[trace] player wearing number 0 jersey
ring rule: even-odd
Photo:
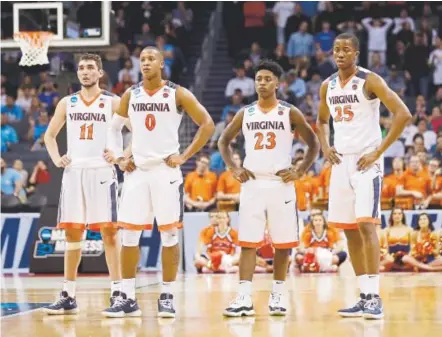
[[[79,311],[75,299],[75,282],[81,257],[81,243],[86,227],[95,231],[101,231],[109,270],[111,278],[111,303],[120,295],[121,277],[119,266],[119,244],[116,237],[117,207],[117,182],[116,175],[113,165],[107,161],[108,132],[113,113],[119,108],[120,99],[114,95],[99,88],[99,78],[103,75],[101,58],[97,55],[91,54],[84,54],[80,59],[78,66],[78,77],[82,86],[80,91],[72,95],[64,97],[57,106],[56,110],[45,135],[45,143],[52,160],[56,166],[64,168],[59,204],[57,228],[65,229],[66,237],[65,270],[65,279],[62,292],[59,300],[45,309],[48,314],[71,314]],[[67,154],[61,157],[58,150],[56,139],[57,135],[66,122],[67,128]]]
[[[162,78],[161,74],[164,67],[164,60],[160,50],[149,46],[141,52],[140,59],[143,76],[143,82],[127,90],[123,96],[118,114],[114,116],[112,123],[112,149],[115,149],[118,165],[126,171],[118,217],[119,225],[123,228],[122,239],[123,244],[122,253],[123,294],[117,302],[103,313],[107,317],[137,316],[141,314],[135,298],[135,278],[139,254],[139,240],[143,229],[152,229],[155,217],[161,235],[162,245],[162,262],[163,280],[160,297],[158,301],[158,313],[160,317],[176,317],[173,302],[173,285],[177,274],[180,258],[177,229],[182,226],[183,216],[183,179],[180,166],[202,148],[210,138],[214,131],[214,123],[207,111],[188,90]],[[179,154],[180,146],[178,136],[178,131],[184,111],[199,125],[199,129],[193,141],[183,153]],[[121,129],[127,118],[132,124],[132,140],[131,151],[125,151],[128,156],[122,156],[120,149],[122,144]]]
[[[271,315],[285,315],[287,311],[285,297],[284,283],[287,271],[290,248],[297,247],[299,238],[296,194],[292,181],[302,176],[314,161],[319,150],[319,143],[313,131],[299,110],[286,102],[276,100],[276,95],[282,70],[278,64],[272,61],[264,61],[258,66],[255,78],[255,84],[258,95],[258,101],[240,110],[222,134],[218,144],[224,160],[236,179],[242,183],[240,197],[239,220],[239,246],[241,246],[239,294],[224,312],[225,316],[255,315],[251,299],[251,283],[256,261],[256,251],[264,242],[266,223],[275,249],[273,290],[269,300],[269,310]],[[291,168],[291,154],[293,138],[293,130],[295,126],[309,148],[304,160],[298,171]],[[229,144],[241,129],[245,138],[246,155],[243,167],[237,168],[234,164]]]
[[[369,319],[378,319],[383,317],[383,309],[379,294],[379,257],[380,249],[375,224],[380,221],[380,199],[383,174],[383,153],[400,135],[411,116],[406,106],[378,75],[355,65],[359,52],[359,41],[353,34],[341,34],[334,40],[333,55],[339,71],[323,82],[320,91],[320,101],[318,119],[319,136],[324,154],[333,166],[330,179],[328,223],[345,231],[351,260],[359,281],[361,297],[359,302],[353,307],[339,311],[340,315],[346,317],[362,316]],[[382,102],[393,115],[394,121],[388,135],[382,140],[379,118],[379,108]],[[333,119],[334,137],[334,148],[329,145],[329,123],[330,115]]]

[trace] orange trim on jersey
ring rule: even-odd
[[[264,240],[257,243],[243,241],[239,241],[239,242],[238,246],[246,248],[258,248],[262,246],[265,242]]]
[[[160,232],[164,231],[168,231],[168,230],[176,228],[178,229],[183,228],[183,223],[181,222],[174,222],[174,223],[162,225],[158,225],[158,229]]]
[[[100,222],[96,223],[88,224],[88,229],[92,231],[100,231],[101,228],[118,228],[118,223],[114,222]]]
[[[273,242],[273,247],[277,249],[287,249],[294,248],[298,246],[299,246],[299,242],[294,242],[279,244]]]
[[[66,222],[62,222],[57,225],[58,230],[59,229],[68,229],[66,228],[73,229],[77,229],[84,230],[86,227],[87,226],[83,223],[78,223]]]
[[[358,224],[356,223],[342,223],[332,222],[328,222],[328,224],[335,227],[335,228],[342,229],[359,229]]]
[[[89,106],[93,104],[98,98],[102,93],[102,90],[100,90],[100,91],[91,101],[87,101],[82,95],[80,91],[79,96],[83,103],[87,106]]]
[[[121,228],[131,230],[136,230],[134,231],[141,230],[152,230],[153,228],[153,224],[143,224],[137,225],[139,224],[133,224],[119,221],[118,223],[118,227]]]
[[[155,94],[165,86],[167,82],[165,81],[163,81],[161,86],[153,90],[146,89],[143,85],[143,88],[146,93],[147,94],[151,97]]]
[[[381,222],[382,221],[378,218],[366,217],[361,217],[356,219],[357,223],[367,223],[380,224]]]
[[[359,68],[357,68],[355,72],[345,80],[343,82],[340,77],[339,79],[339,76],[338,76],[341,88],[342,89],[356,74],[359,70]]]

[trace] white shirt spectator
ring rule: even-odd
[[[30,110],[32,99],[32,98],[30,95],[27,99],[24,95],[20,95],[22,96],[19,96],[15,103],[16,103],[16,105],[20,106],[23,110],[27,112]]]
[[[427,151],[430,151],[432,147],[432,146],[436,144],[437,136],[435,132],[431,130],[428,130],[423,133],[424,143],[424,145]],[[414,134],[410,134],[408,138],[406,139],[405,144],[406,146],[410,146],[413,145],[413,138],[417,132]]]
[[[255,94],[255,84],[254,80],[248,77],[245,76],[241,78],[237,77],[230,79],[228,83],[227,84],[225,91],[225,96],[227,97],[231,97],[236,89],[241,89],[243,96],[248,97],[249,97]]]
[[[277,26],[283,29],[286,25],[287,19],[293,14],[294,6],[295,8],[295,3],[291,1],[278,1],[274,6],[272,10],[273,14],[277,14]]]
[[[415,25],[414,20],[410,17],[403,18],[399,17],[395,17],[394,22],[395,26],[392,32],[393,34],[397,34],[398,33],[402,30],[403,26],[404,23],[407,22],[410,24],[410,27],[413,32],[415,31]]]
[[[384,156],[384,157],[388,157],[392,158],[397,157],[404,157],[405,153],[405,147],[403,143],[399,140],[397,140],[385,151]]]
[[[370,24],[373,19],[369,17],[368,18],[364,18],[361,22],[364,27],[368,33],[368,51],[387,51],[387,34],[388,30],[391,26],[393,24],[393,20],[389,18],[381,18],[384,23],[382,26],[376,27]]]
[[[123,77],[125,73],[129,74],[130,78],[133,83],[137,83],[139,81],[139,77],[138,73],[135,68],[133,68],[129,70],[125,68],[124,68],[120,70],[118,74],[118,81],[121,82],[123,81]]]
[[[137,74],[137,80],[133,83],[137,83],[139,80],[139,74],[141,73],[140,62],[140,58],[136,56],[132,55],[130,57],[132,61],[133,67],[132,71]]]
[[[412,124],[410,124],[405,127],[400,137],[400,139],[405,140],[405,145],[407,146],[411,146],[413,142],[412,141],[413,138],[416,133],[418,133],[418,129],[416,125]],[[408,141],[410,138],[412,142],[408,143]]]
[[[434,66],[433,75],[433,81],[436,86],[442,85],[442,42],[440,42],[441,46],[437,49],[433,50],[429,57],[429,65]]]

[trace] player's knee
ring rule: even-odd
[[[161,235],[162,245],[165,247],[172,247],[178,244],[178,230],[176,228],[166,231],[162,231],[160,235]]]
[[[376,228],[374,224],[368,223],[366,224],[362,224],[359,226],[359,230],[360,234],[364,239],[371,238],[375,233],[377,237],[376,230]]]
[[[67,251],[71,251],[78,250],[82,249],[83,245],[83,242],[81,241],[77,241],[79,242],[66,242],[65,249]]]
[[[66,229],[65,230],[65,234],[66,242],[68,243],[72,242],[73,243],[81,242],[83,236],[84,230],[80,229],[68,228]]]
[[[128,247],[136,247],[139,245],[140,237],[141,237],[142,231],[137,231],[124,229],[122,232],[122,242],[123,246]]]
[[[106,246],[115,246],[117,243],[117,239],[118,229],[114,228],[101,228],[101,234],[103,242]]]

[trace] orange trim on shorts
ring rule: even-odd
[[[378,218],[366,217],[361,217],[356,219],[357,223],[363,223],[363,222],[367,223],[380,224],[381,222],[382,221]]]
[[[287,249],[294,248],[298,246],[299,246],[299,242],[289,242],[291,243],[287,243],[279,244],[273,243],[273,247],[277,249]]]
[[[118,223],[114,222],[100,222],[96,223],[88,224],[88,229],[92,231],[100,231],[101,228],[118,228]]]
[[[257,243],[243,241],[239,241],[239,242],[238,246],[246,248],[257,248],[261,247],[264,243],[264,240]]]
[[[167,231],[175,228],[179,229],[183,228],[183,223],[181,222],[174,222],[174,223],[163,225],[158,225],[158,229],[160,232],[165,231]]]
[[[143,224],[137,225],[139,224],[133,224],[119,221],[118,224],[117,222],[119,228],[138,231],[139,230],[152,230],[153,228],[153,224]]]
[[[359,229],[358,224],[356,223],[344,223],[332,222],[328,222],[328,224],[335,227],[335,228],[342,229]]]
[[[71,229],[75,229],[84,230],[86,229],[86,225],[83,223],[82,223],[63,222],[62,222],[58,224],[56,228],[59,229],[67,229],[67,228]]]

